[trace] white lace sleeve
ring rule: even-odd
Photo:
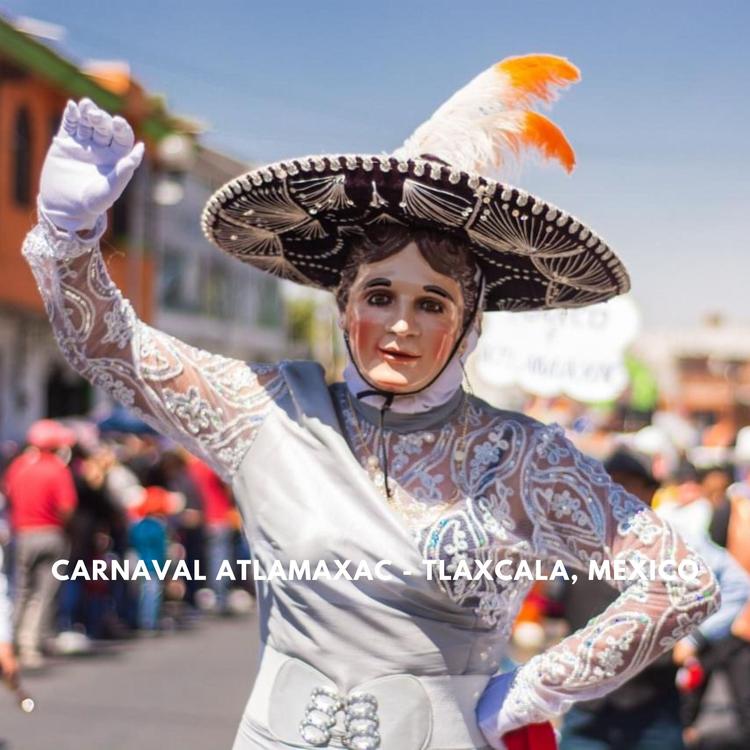
[[[231,478],[250,445],[262,420],[286,386],[276,366],[254,365],[208,353],[190,346],[143,323],[110,278],[97,244],[59,231],[43,218],[24,240],[23,253],[33,271],[59,346],[72,367],[164,434],[173,438],[204,458],[226,479]]]
[[[718,588],[712,572],[672,529],[647,506],[612,481],[599,462],[582,455],[565,436],[560,426],[539,428],[520,469],[520,495],[526,512],[532,523],[532,545],[537,555],[548,560],[561,559],[568,569],[576,568],[588,575],[591,562],[624,560],[630,574],[636,569],[629,561],[639,564],[647,576],[614,583],[622,592],[618,599],[587,625],[520,667],[497,719],[500,734],[526,724],[540,722],[566,711],[575,702],[602,696],[624,683],[693,629],[718,607]],[[677,565],[684,560],[699,573],[695,578],[666,580],[657,574],[661,561],[674,561]],[[644,564],[654,560],[657,575],[653,579]]]

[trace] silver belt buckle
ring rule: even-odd
[[[312,690],[310,699],[305,708],[305,713],[299,728],[302,739],[308,744],[317,747],[328,746],[332,741],[350,750],[377,750],[381,743],[377,700],[372,694],[360,691],[354,691],[345,696],[329,688],[317,687]],[[340,725],[343,717],[343,729]]]
[[[400,750],[404,747],[425,750],[429,745],[433,724],[432,704],[424,686],[417,677],[408,674],[390,675],[374,678],[356,685],[340,686],[323,673],[297,658],[281,656],[277,664],[269,659],[269,672],[264,673],[262,668],[254,690],[263,690],[263,696],[253,706],[259,724],[267,727],[274,738],[293,746],[345,748],[349,750]]]

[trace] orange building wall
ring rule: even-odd
[[[25,105],[29,111],[32,152],[32,196],[36,196],[42,164],[52,136],[52,122],[63,110],[67,97],[32,75],[16,79],[0,78],[0,306],[44,315],[43,306],[31,273],[21,255],[20,250],[24,237],[35,222],[35,205],[23,207],[17,205],[13,196],[12,178],[13,174],[12,153],[16,115],[20,108]],[[140,300],[131,300],[140,316],[147,321],[152,317],[154,263],[146,256],[140,264]],[[127,259],[122,252],[106,253],[113,279],[124,291],[127,287]]]
[[[13,171],[12,156],[14,128],[18,110],[25,105],[29,111],[32,148],[32,196],[38,191],[38,179],[46,149],[50,139],[50,123],[54,112],[59,110],[65,100],[61,97],[55,97],[51,90],[41,85],[29,76],[21,79],[4,80],[0,85],[0,274],[0,303],[20,309],[42,313],[43,309],[32,276],[20,253],[21,244],[25,235],[34,223],[35,215],[34,206],[24,207],[18,206],[13,198]]]

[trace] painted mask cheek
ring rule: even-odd
[[[456,316],[451,316],[450,319],[441,321],[432,331],[430,338],[430,353],[433,362],[443,364],[451,350],[459,333]]]
[[[449,353],[454,340],[453,332],[452,329],[448,330],[447,329],[434,337],[432,344],[431,358],[433,362],[442,364]]]
[[[350,322],[348,333],[353,356],[359,366],[364,366],[376,356],[375,352],[377,339],[382,326],[370,315],[364,314],[359,310],[354,310]]]

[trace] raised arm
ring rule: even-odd
[[[60,129],[47,155],[42,174],[39,202],[39,223],[28,235],[22,249],[35,277],[60,348],[72,367],[156,428],[206,459],[225,479],[231,479],[265,415],[285,387],[276,366],[254,365],[203,352],[141,322],[110,278],[97,244],[105,228],[105,212],[123,191],[142,157],[143,144],[134,145],[133,131],[124,119],[110,116],[85,99],[78,105],[69,101]]]
[[[704,562],[682,540],[673,529],[644,504],[612,481],[599,463],[581,454],[565,437],[560,427],[538,428],[519,470],[516,492],[531,523],[533,549],[542,559],[559,559],[588,576],[590,562],[627,560],[629,572],[653,560],[658,571],[653,579],[648,575],[614,583],[622,593],[605,611],[582,628],[512,672],[493,679],[477,707],[481,727],[493,747],[502,747],[501,735],[523,725],[542,722],[566,711],[575,702],[603,696],[625,682],[690,632],[718,606],[718,590],[714,576]],[[696,571],[696,577],[667,580],[658,575],[659,564],[670,561]]]

